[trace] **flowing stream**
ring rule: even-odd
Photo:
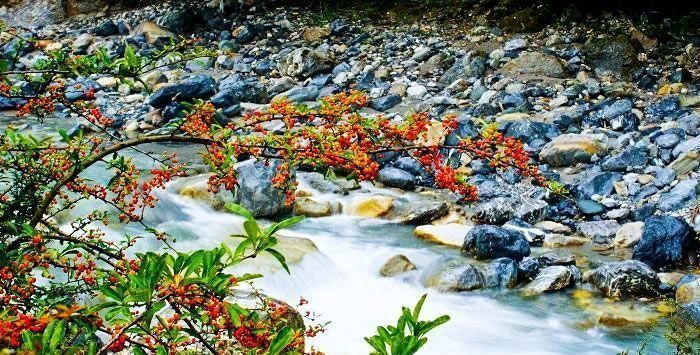
[[[432,332],[422,354],[615,354],[628,348],[636,348],[645,337],[649,336],[650,355],[668,350],[660,329],[648,334],[640,330],[620,332],[597,326],[585,326],[585,314],[573,304],[569,291],[525,299],[517,290],[444,293],[425,288],[421,282],[421,270],[442,257],[459,254],[458,250],[421,241],[413,236],[413,228],[377,219],[358,218],[343,213],[328,217],[309,218],[283,234],[302,236],[311,240],[318,250],[305,244],[290,246],[299,253],[290,262],[291,276],[271,263],[260,262],[248,267],[266,276],[255,282],[255,287],[294,306],[302,296],[310,302],[305,308],[318,314],[320,322],[330,321],[326,331],[311,341],[316,348],[329,354],[367,354],[369,347],[362,338],[374,334],[377,325],[393,324],[399,316],[401,306],[413,306],[422,294],[427,293],[428,298],[421,318],[426,319],[449,313],[452,320]],[[203,202],[176,194],[178,181],[158,193],[160,201],[157,207],[146,214],[147,223],[176,237],[176,249],[184,251],[213,247],[234,240],[228,236],[240,230],[241,217],[215,210]],[[404,254],[417,265],[418,269],[395,277],[381,277],[378,271],[382,264],[395,254]],[[107,230],[109,238],[120,238],[126,233],[139,233],[139,227],[116,225]],[[159,241],[143,239],[136,243],[137,250],[157,250],[162,248]],[[192,147],[179,148],[170,146],[167,150],[175,150],[186,159],[197,153]],[[107,181],[108,173],[98,167],[87,173],[94,179]],[[344,197],[319,195],[323,198],[333,198],[345,204],[358,196],[353,193]],[[85,203],[71,213],[80,214],[95,208],[95,204]],[[370,185],[364,185],[361,193],[372,194],[378,191]],[[24,128],[39,133],[46,132],[31,126]],[[139,166],[146,169],[150,163],[143,159]],[[163,150],[163,146],[150,146],[151,151]],[[396,194],[396,191],[383,190],[383,194]]]

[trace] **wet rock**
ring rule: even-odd
[[[588,216],[593,216],[602,214],[606,211],[605,206],[595,201],[587,199],[576,199],[576,205],[582,214]]]
[[[629,260],[625,261],[607,263],[591,271],[584,276],[584,280],[597,288],[604,294],[609,297],[619,298],[626,297],[658,297],[660,294],[660,280],[655,272],[645,264],[636,260]]]
[[[644,222],[644,231],[640,240],[634,249],[633,259],[641,261],[655,269],[661,268],[675,264],[680,261],[683,253],[683,249],[686,244],[689,233],[689,227],[686,222],[679,218],[667,216],[653,216],[648,218]]]
[[[392,210],[393,206],[393,198],[386,196],[373,196],[368,198],[361,200],[354,205],[354,214],[359,216],[371,218],[375,218],[379,217],[384,216]]]
[[[620,173],[605,172],[595,173],[583,179],[577,184],[575,194],[580,199],[590,199],[593,195],[610,196],[614,189],[614,182],[619,181],[622,177]]]
[[[541,159],[554,166],[569,166],[579,162],[588,163],[593,155],[600,155],[606,152],[607,148],[607,140],[599,135],[576,134],[564,134],[557,137],[543,148],[539,155]]]
[[[305,197],[297,197],[294,202],[293,213],[297,215],[301,215],[309,217],[319,217],[328,216],[332,214],[332,208],[328,202],[319,202],[311,198]]]
[[[603,74],[610,73],[620,76],[627,76],[638,64],[636,51],[628,38],[623,35],[613,37],[610,36],[591,38],[584,46],[587,62],[591,64],[595,69],[597,73]]]
[[[406,190],[413,190],[415,187],[415,177],[410,173],[404,170],[392,167],[383,167],[379,172],[377,179],[378,181],[387,186],[399,188]]]
[[[304,78],[317,74],[329,71],[335,65],[335,61],[333,57],[328,51],[319,49],[311,49],[306,47],[302,47],[294,50],[285,56],[281,58],[277,64],[279,72],[283,75]]]
[[[388,110],[397,105],[401,102],[401,96],[394,94],[389,95],[380,97],[372,100],[370,106],[374,109],[378,111],[384,111]]]
[[[548,141],[555,138],[560,135],[559,130],[556,125],[546,123],[527,120],[520,120],[518,121],[506,121],[501,124],[501,128],[506,136],[513,137],[530,144],[537,140]]]
[[[382,276],[389,277],[409,271],[416,269],[416,265],[411,262],[406,256],[400,254],[392,257],[380,268],[379,272]]]
[[[537,52],[524,52],[515,59],[511,60],[498,70],[500,73],[513,76],[520,75],[542,76],[546,77],[561,78],[567,75],[564,68],[557,58],[548,54]]]
[[[601,221],[582,222],[577,225],[577,232],[581,235],[593,241],[598,244],[607,244],[612,240],[620,226],[618,222],[613,220],[605,220]]]
[[[279,94],[274,97],[275,101],[284,98],[291,102],[298,102],[311,101],[315,100],[319,93],[319,89],[315,86],[308,86],[304,87],[295,87]]]
[[[238,164],[235,168],[236,174],[238,181],[238,187],[235,193],[235,201],[247,209],[256,217],[275,216],[288,210],[285,202],[286,198],[284,192],[272,186],[272,180],[277,173],[277,167],[280,163],[274,160],[267,164],[261,161],[249,160]]]
[[[493,259],[503,257],[507,257],[515,260],[519,260],[530,254],[530,249],[528,241],[521,233],[490,225],[478,225],[468,232],[464,239],[462,251],[473,256],[477,259]]]
[[[149,21],[144,21],[132,30],[131,36],[136,36],[143,35],[147,43],[153,45],[158,46],[162,46],[170,43],[170,41],[176,39],[176,35],[173,33],[153,22]]]
[[[647,149],[634,147],[623,151],[623,152],[613,155],[603,161],[601,166],[603,170],[610,171],[622,171],[642,167],[646,165],[648,161]]]
[[[570,227],[563,224],[551,221],[542,221],[535,224],[535,227],[540,229],[545,232],[563,234],[569,234],[572,232]]]
[[[661,195],[661,196],[658,202],[658,208],[665,212],[674,211],[684,207],[692,202],[697,200],[698,180],[691,179],[681,181],[668,192]]]
[[[537,222],[544,219],[548,205],[545,201],[539,200],[524,196],[516,197],[497,197],[485,202],[481,202],[477,207],[475,213],[475,217],[480,221],[495,224],[501,224],[511,219],[516,218],[532,223]]]
[[[72,49],[75,54],[87,54],[87,50],[89,46],[93,43],[94,37],[88,33],[84,33],[75,38],[72,45]]]
[[[119,34],[119,29],[116,23],[113,20],[109,19],[104,21],[97,26],[93,29],[92,33],[98,36],[102,36],[104,37]]]
[[[615,247],[627,248],[635,246],[638,243],[642,236],[644,228],[644,222],[630,222],[632,223],[627,223],[618,229],[615,235],[614,242]]]
[[[585,238],[572,236],[567,236],[559,234],[548,234],[544,236],[543,245],[544,247],[555,248],[567,247],[578,246],[583,245],[591,241]]]
[[[571,269],[566,266],[552,266],[542,269],[532,282],[531,282],[523,289],[523,293],[527,295],[534,295],[561,290],[567,288],[575,283]]]
[[[468,263],[463,259],[457,257],[439,260],[428,266],[421,276],[424,285],[442,291],[451,291],[456,292],[473,290],[482,288],[484,285],[484,275],[474,266]]]
[[[530,244],[531,245],[541,245],[545,236],[545,234],[542,230],[535,228],[530,224],[522,220],[518,219],[513,219],[504,224],[502,227],[503,228],[518,232],[524,235]]]
[[[540,269],[540,265],[539,261],[535,258],[531,257],[526,257],[518,263],[518,280],[525,280],[530,281],[534,279],[538,274]]]
[[[458,247],[462,247],[465,237],[470,230],[472,230],[473,226],[455,223],[448,223],[450,224],[438,225],[424,225],[416,227],[414,231],[416,237],[432,242],[440,244]]]
[[[465,56],[454,63],[439,79],[439,83],[445,85],[449,85],[461,78],[467,79],[472,78],[479,78],[483,76],[486,70],[486,66],[484,58],[479,56]]]
[[[401,223],[414,225],[427,224],[448,214],[449,212],[449,205],[444,201],[421,201],[411,201],[405,211],[400,212],[396,211],[398,215],[397,220]]]
[[[518,276],[518,268],[516,263],[514,260],[507,258],[499,258],[490,262],[483,272],[484,276],[484,286],[487,288],[513,288],[517,282]]]
[[[219,85],[220,91],[211,97],[211,101],[214,106],[218,108],[223,108],[244,102],[263,104],[269,102],[269,96],[265,87],[256,80],[238,80],[238,78],[229,77],[223,80]]]
[[[148,98],[147,103],[156,108],[163,108],[175,98],[179,101],[189,101],[193,99],[207,99],[214,95],[216,88],[216,83],[212,77],[207,75],[197,75],[185,79],[175,84],[162,87],[156,91]]]

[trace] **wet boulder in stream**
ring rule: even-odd
[[[425,286],[437,289],[441,291],[451,291],[456,292],[480,289],[484,287],[484,275],[474,266],[470,264],[464,259],[457,257],[440,259],[428,266],[421,276],[422,281]]]
[[[641,261],[653,268],[658,269],[678,263],[683,255],[683,250],[688,240],[690,229],[687,223],[680,218],[668,216],[653,216],[648,218],[644,222],[644,230],[640,240],[634,249],[633,259]]]
[[[517,260],[530,255],[530,249],[528,241],[522,233],[491,225],[478,225],[469,231],[465,237],[462,249],[463,253],[472,255],[475,259],[492,259],[506,257]]]
[[[624,261],[607,263],[585,274],[584,280],[597,288],[604,294],[609,297],[656,297],[660,295],[660,288],[661,282],[657,274],[648,265],[636,260],[628,260]]]
[[[255,217],[272,216],[285,212],[287,208],[285,204],[285,194],[279,189],[272,186],[272,180],[277,172],[278,161],[272,161],[266,165],[265,162],[250,160],[238,164],[235,168],[239,184],[235,196],[236,202],[250,211]]]
[[[216,82],[211,76],[205,75],[197,75],[185,79],[175,84],[163,87],[154,92],[149,98],[147,103],[156,108],[162,108],[169,104],[175,98],[179,101],[189,101],[193,99],[209,99],[216,91]]]

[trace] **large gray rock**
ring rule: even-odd
[[[485,285],[486,288],[511,288],[516,285],[518,278],[518,266],[514,260],[507,258],[499,258],[490,262],[484,271]]]
[[[530,251],[529,243],[523,234],[518,232],[491,225],[478,225],[468,232],[465,238],[462,251],[473,256],[477,259],[492,259],[504,257],[519,260],[529,255]]]
[[[475,216],[478,220],[485,223],[498,224],[504,223],[514,218],[521,219],[530,223],[537,223],[545,218],[548,205],[545,201],[532,198],[525,196],[519,196],[517,197],[498,197],[481,203],[477,205]]]
[[[311,49],[307,47],[303,47],[294,50],[281,58],[277,64],[278,69],[282,75],[304,78],[320,73],[330,71],[335,64],[335,60],[329,51],[320,49]]]
[[[641,238],[638,244],[634,247],[633,259],[641,261],[655,269],[661,268],[675,264],[679,262],[683,254],[683,250],[688,240],[690,229],[687,223],[683,220],[679,218],[668,216],[654,216],[647,218],[644,222],[644,230]]]
[[[413,190],[415,187],[415,181],[416,179],[414,175],[404,170],[392,167],[383,167],[379,172],[377,180],[383,184],[387,186],[399,188],[406,190]]]
[[[584,279],[609,297],[656,297],[660,295],[660,286],[661,282],[657,274],[648,266],[640,261],[632,260],[627,261],[607,263],[586,274]]]
[[[502,67],[500,68],[499,72],[510,75],[527,75],[560,78],[564,77],[566,72],[563,66],[555,56],[548,54],[537,52],[524,52],[521,55],[507,63]]]
[[[283,212],[287,211],[289,207],[285,203],[285,195],[283,191],[272,186],[272,180],[277,173],[276,167],[281,163],[275,160],[266,165],[265,162],[252,160],[248,160],[237,165],[235,169],[239,185],[235,194],[235,201],[250,211],[255,217],[274,216]]]
[[[527,285],[523,290],[524,293],[528,295],[534,295],[543,293],[556,291],[567,288],[575,283],[574,275],[570,267],[558,265],[556,266],[550,266],[542,269],[532,282]]]
[[[476,57],[465,56],[455,62],[455,64],[445,71],[445,73],[440,77],[439,82],[444,85],[448,85],[458,79],[462,78],[466,79],[470,78],[483,76],[486,70],[486,63],[483,57],[476,56]]]
[[[156,108],[162,108],[169,104],[175,98],[179,101],[189,101],[195,99],[209,99],[216,91],[216,82],[211,76],[205,75],[197,75],[185,79],[175,84],[163,87],[154,92],[148,99],[148,104]]]
[[[603,170],[610,171],[623,171],[637,167],[644,167],[648,161],[648,157],[646,149],[634,147],[633,148],[627,149],[617,154],[611,156],[603,161],[601,166]]]
[[[674,211],[684,207],[697,199],[698,181],[699,180],[691,179],[681,181],[668,192],[661,195],[661,196],[658,202],[658,208],[665,212]]]
[[[380,269],[379,271],[382,276],[389,277],[409,271],[416,269],[416,265],[411,262],[407,257],[401,254],[398,254],[389,259]]]
[[[614,182],[621,180],[622,176],[620,173],[606,172],[601,172],[599,173],[594,173],[582,179],[578,183],[576,187],[576,196],[580,199],[588,199],[593,195],[610,196],[614,190]]]
[[[616,234],[616,233],[621,226],[616,220],[603,220],[599,221],[582,222],[577,225],[577,229],[578,233],[587,238],[591,239],[594,243],[601,244],[607,244],[611,242]]]
[[[442,291],[468,291],[483,288],[484,284],[484,276],[478,269],[461,258],[453,257],[455,258],[441,259],[428,266],[421,276],[423,282],[426,287],[435,288]]]
[[[539,153],[541,159],[554,166],[569,166],[578,163],[588,163],[593,155],[600,155],[605,153],[607,149],[607,138],[599,135],[577,134],[564,134],[557,137],[546,145]]]
[[[623,35],[613,37],[599,37],[590,39],[584,46],[587,62],[593,66],[597,73],[603,74],[607,73],[614,74],[618,76],[627,76],[638,65],[637,56],[637,52],[627,36]]]

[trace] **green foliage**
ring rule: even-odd
[[[412,312],[406,307],[402,307],[402,313],[397,322],[396,326],[377,327],[377,335],[365,338],[365,340],[374,350],[371,354],[382,355],[411,355],[417,353],[420,348],[427,342],[426,334],[433,329],[449,321],[450,317],[446,315],[441,316],[431,321],[420,321],[418,320],[422,307],[427,295],[423,295],[415,307]]]

